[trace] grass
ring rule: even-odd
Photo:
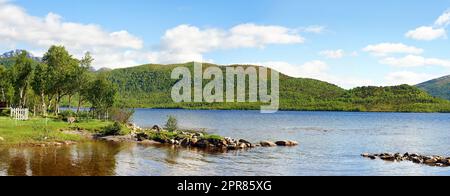
[[[222,136],[214,135],[207,134],[203,132],[193,131],[177,131],[171,132],[167,131],[159,132],[154,132],[150,131],[145,133],[150,137],[147,139],[158,141],[164,141],[174,139],[180,139],[189,138],[189,135],[185,135],[181,133],[183,132],[194,133],[201,133],[204,135],[198,139],[212,140],[219,141],[220,141],[224,139]]]
[[[81,141],[85,139],[81,136],[62,133],[61,130],[85,130],[93,133],[98,132],[103,128],[111,124],[111,122],[107,122],[95,120],[77,123],[70,125],[66,122],[55,119],[34,118],[27,121],[18,121],[5,117],[0,117],[0,136],[5,140],[0,141],[0,145],[25,145],[52,142],[77,141]]]

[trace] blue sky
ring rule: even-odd
[[[51,44],[63,44],[76,56],[81,56],[86,51],[91,51],[96,59],[96,67],[125,67],[148,63],[172,63],[196,60],[208,61],[220,64],[245,63],[259,64],[269,66],[296,77],[309,77],[324,80],[348,88],[364,85],[380,85],[415,84],[430,79],[450,74],[450,45],[446,34],[449,29],[450,0],[428,1],[390,1],[386,0],[370,1],[343,0],[339,1],[321,0],[310,1],[294,0],[217,0],[213,1],[199,0],[67,0],[63,1],[47,0],[20,0],[10,1],[0,0],[0,33],[0,49],[25,48],[40,56]]]

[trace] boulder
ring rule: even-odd
[[[144,140],[140,142],[141,144],[146,145],[161,145],[161,143],[153,140]]]
[[[197,144],[198,140],[197,138],[192,138],[191,141],[191,145],[194,146]]]
[[[262,147],[274,147],[278,145],[273,142],[269,141],[261,141],[260,144]]]
[[[189,138],[185,138],[181,141],[181,145],[185,147],[190,146],[191,142]]]
[[[243,139],[240,139],[238,142],[240,143],[251,144],[251,143]]]
[[[230,150],[236,150],[237,149],[237,145],[235,144],[231,144],[227,146],[227,149]]]
[[[203,148],[207,148],[211,145],[208,144],[210,144],[208,140],[202,139],[203,140],[198,140],[200,141],[196,142],[196,147]]]
[[[360,155],[363,157],[369,158],[368,157],[371,155],[369,153],[364,153]]]
[[[395,161],[396,160],[394,156],[389,154],[384,154],[380,156],[381,159],[387,161]]]
[[[237,145],[239,149],[243,149],[247,148],[247,143],[240,143]]]
[[[158,125],[154,125],[152,128],[152,130],[154,130],[158,132],[161,132],[163,129],[159,126]]]
[[[431,159],[426,159],[424,162],[425,164],[432,165],[436,164],[438,161],[436,158],[429,158]]]
[[[294,146],[298,145],[298,142],[286,140],[284,141],[279,141],[275,142],[276,145],[281,146]]]

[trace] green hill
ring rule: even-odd
[[[450,75],[448,76],[446,76],[432,80],[422,83],[417,85],[417,87],[424,90],[433,96],[445,99],[450,100]]]
[[[450,112],[450,102],[445,100],[434,98],[418,88],[406,85],[390,87],[362,87],[349,90],[345,90],[335,85],[321,81],[311,79],[295,78],[284,75],[280,75],[280,110],[330,111],[365,111],[398,112]],[[116,69],[108,72],[110,80],[117,84],[120,93],[119,100],[120,105],[139,108],[175,108],[198,109],[259,109],[262,103],[174,103],[171,98],[170,94],[172,86],[178,81],[170,79],[172,69],[181,65],[193,70],[193,63],[186,64],[170,65],[156,65],[154,64],[122,69]],[[218,65],[206,64],[204,68]],[[217,66],[220,68],[225,72],[225,67]]]

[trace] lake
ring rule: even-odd
[[[214,153],[191,149],[165,147],[145,146],[134,144],[116,144],[97,142],[86,143],[68,147],[50,148],[0,148],[0,175],[150,175],[161,176],[184,175],[206,176],[213,175],[276,175],[412,175],[450,175],[450,168],[431,167],[407,162],[396,163],[362,158],[360,154],[366,152],[372,153],[391,152],[413,152],[421,154],[450,156],[450,114],[383,113],[310,112],[280,112],[273,114],[261,114],[257,111],[205,111],[138,109],[135,114],[133,122],[142,127],[150,127],[156,124],[163,125],[169,115],[176,116],[182,128],[205,129],[209,132],[221,135],[246,139],[252,142],[264,140],[294,140],[299,142],[300,146],[292,147],[259,148],[225,153]]]

